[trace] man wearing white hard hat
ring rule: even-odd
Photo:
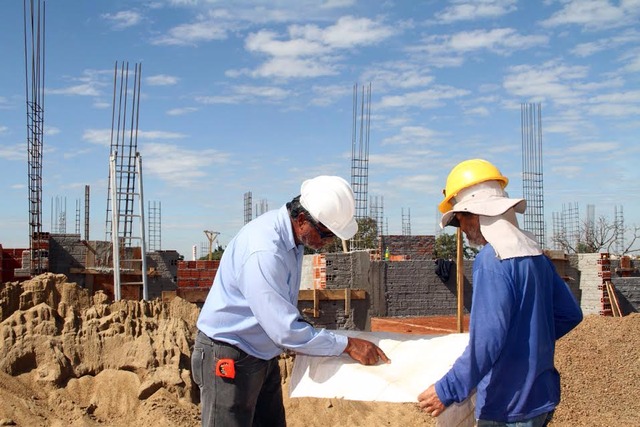
[[[508,180],[492,163],[481,159],[470,159],[462,162],[452,169],[447,179],[444,198],[438,207],[442,213],[441,227],[452,225],[461,228],[470,244],[482,247],[473,263],[473,290],[469,332],[469,344],[448,373],[418,396],[419,406],[427,413],[437,417],[448,406],[455,402],[462,402],[476,390],[475,418],[478,426],[500,426],[539,427],[549,423],[560,400],[560,376],[554,365],[555,341],[569,332],[582,321],[582,312],[575,298],[542,250],[532,234],[519,228],[515,213],[525,213],[526,200],[509,198],[505,190]]]
[[[338,356],[345,353],[361,364],[370,365],[390,361],[381,349],[370,341],[338,335],[324,329],[317,329],[303,320],[297,308],[304,247],[320,249],[337,237],[347,240],[357,233],[357,224],[354,219],[355,201],[352,189],[344,179],[336,176],[320,176],[303,182],[299,195],[279,209],[265,213],[244,226],[225,249],[213,284],[197,321],[198,333],[191,360],[193,377],[201,391],[202,426],[246,427],[286,425],[282,394],[278,356],[285,350],[316,356]]]

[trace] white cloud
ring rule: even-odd
[[[182,139],[187,137],[187,135],[180,133],[176,132],[158,131],[138,131],[138,140],[145,139],[149,140],[156,139]]]
[[[566,65],[553,61],[539,65],[519,65],[511,67],[503,81],[503,87],[510,93],[522,98],[530,98],[536,100],[550,100],[557,104],[568,104],[580,101],[581,93],[573,86],[582,78],[587,76],[587,67]]]
[[[359,47],[374,45],[394,35],[394,29],[383,24],[366,18],[356,18],[349,15],[338,19],[335,24],[322,28],[314,24],[289,26],[286,35],[280,35],[273,31],[261,31],[249,34],[245,41],[245,48],[251,52],[269,57],[253,71],[232,71],[231,74],[249,74],[255,77],[292,78],[306,78],[333,75],[337,74],[338,62],[343,59],[338,54],[343,51]]]
[[[60,129],[53,126],[51,126],[45,125],[44,130],[44,135],[50,136],[55,135],[60,133]]]
[[[275,103],[287,98],[291,95],[291,91],[286,90],[275,86],[261,86],[239,85],[231,88],[231,93],[226,95],[206,96],[200,96],[195,98],[197,102],[205,104],[230,104],[245,103],[260,102]]]
[[[399,133],[393,136],[386,138],[381,141],[381,145],[414,144],[414,145],[425,144],[432,142],[440,134],[430,129],[419,126],[405,126],[400,129]]]
[[[86,129],[83,133],[82,139],[92,144],[107,146],[111,146],[111,141],[112,133],[111,129]],[[181,139],[186,138],[186,135],[177,132],[155,131],[137,131],[138,142],[145,140],[170,139]],[[125,136],[129,135],[129,129],[125,129]],[[118,137],[115,134],[114,139]]]
[[[88,129],[83,132],[82,139],[90,143],[105,146],[109,146],[111,142],[111,129]]]
[[[376,91],[383,91],[389,88],[414,88],[427,86],[433,82],[434,78],[426,67],[418,65],[410,64],[403,62],[385,64],[381,67],[365,71],[362,76],[362,80],[370,82],[376,87]]]
[[[614,28],[627,25],[632,25],[640,14],[640,2],[637,0],[621,0],[618,6],[614,5],[608,0],[570,0],[564,2],[562,9],[554,14],[548,19],[541,22],[544,27],[554,27],[564,25],[581,25],[588,29],[603,29]]]
[[[592,142],[588,143],[582,143],[567,148],[568,152],[580,154],[587,153],[609,153],[618,150],[620,144],[613,142]]]
[[[52,89],[45,89],[46,94],[55,95],[85,96],[99,96],[100,92],[96,85],[92,83],[86,83],[72,86],[64,88]]]
[[[454,0],[452,5],[440,12],[434,15],[439,22],[446,23],[475,20],[487,18],[496,18],[507,14],[516,10],[516,0]]]
[[[174,85],[178,83],[180,79],[174,76],[160,74],[158,75],[150,76],[145,79],[146,83],[151,86],[163,86]]]
[[[1,96],[0,97],[0,109],[7,109],[11,108],[8,101],[5,97]]]
[[[356,0],[324,0],[320,6],[322,8],[328,9],[332,9],[345,8],[356,4]]]
[[[326,76],[337,75],[338,71],[335,65],[325,61],[320,58],[301,58],[282,57],[278,58],[273,58],[265,62],[250,74],[255,77],[270,78],[308,78]]]
[[[457,67],[463,64],[465,60],[465,55],[472,54],[481,54],[486,51],[501,55],[510,55],[517,51],[526,50],[534,47],[548,45],[550,36],[544,35],[524,35],[512,28],[496,28],[487,30],[483,29],[479,30],[465,31],[450,34],[430,35],[422,38],[418,44],[407,47],[406,50],[416,58],[423,61],[427,59],[429,64],[433,67]]]
[[[214,40],[223,40],[227,38],[227,31],[226,26],[222,23],[211,20],[179,25],[170,29],[167,34],[162,35],[151,42],[155,45],[196,45],[202,42],[208,42]]]
[[[321,106],[327,106],[333,104],[337,100],[353,94],[353,89],[348,87],[347,85],[329,85],[327,86],[313,86],[312,90],[314,94],[314,98],[310,101],[312,105]]]
[[[145,173],[155,176],[164,181],[171,187],[188,187],[202,182],[208,174],[216,172],[210,167],[217,164],[222,165],[229,161],[230,154],[213,149],[197,150],[189,150],[174,144],[146,143],[142,146],[144,155]]]
[[[198,108],[192,107],[185,107],[183,108],[177,108],[171,109],[166,112],[167,115],[174,116],[179,116],[189,114],[198,111]]]
[[[245,48],[249,51],[263,53],[271,56],[280,57],[316,56],[329,51],[329,47],[323,44],[318,40],[312,40],[301,38],[285,40],[277,40],[278,35],[272,31],[263,30],[256,33],[249,34],[245,41]]]
[[[481,106],[477,107],[464,109],[464,113],[467,115],[475,116],[486,117],[490,115],[488,108]]]
[[[567,178],[574,178],[582,175],[582,168],[578,166],[572,165],[565,165],[561,166],[555,166],[550,168],[553,173],[561,176],[565,176]]]
[[[467,90],[460,89],[444,86],[438,86],[427,90],[407,93],[400,95],[391,95],[383,96],[380,101],[376,106],[380,108],[400,108],[417,107],[425,109],[437,107],[442,105],[444,100],[458,98],[470,94]]]
[[[142,16],[138,12],[129,10],[130,11],[120,11],[116,13],[112,14],[104,14],[100,16],[111,24],[113,29],[120,30],[128,28],[136,25],[141,22]]]
[[[6,126],[0,126],[0,134],[4,134],[7,133],[7,132],[9,128]]]
[[[0,158],[8,160],[14,160],[25,161],[27,158],[27,152],[25,144],[19,143],[21,144],[16,144],[11,146],[5,145],[0,145]]]
[[[570,52],[573,54],[580,57],[587,57],[602,51],[610,51],[625,45],[638,45],[640,42],[640,32],[634,29],[627,29],[627,30],[609,37],[605,37],[594,41],[579,44]],[[639,54],[632,54],[633,58],[638,58]]]

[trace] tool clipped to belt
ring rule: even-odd
[[[224,378],[228,378],[232,379],[235,378],[235,364],[233,359],[228,358],[224,358],[218,360],[216,364],[215,371],[215,375]]]

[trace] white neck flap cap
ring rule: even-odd
[[[480,229],[483,236],[493,247],[497,258],[502,259],[506,259],[520,257],[542,255],[542,250],[533,234],[518,227],[515,209],[511,208],[502,214],[497,216],[479,216]]]
[[[460,191],[451,201],[453,209],[443,214],[440,224],[442,229],[451,222],[456,212],[466,212],[480,215],[491,216],[496,216],[501,214],[514,207],[517,213],[524,213],[526,209],[526,200],[509,198],[507,192],[504,190],[499,182],[494,180],[479,183]]]

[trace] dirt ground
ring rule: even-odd
[[[60,275],[43,275],[22,284],[4,283],[0,289],[0,426],[177,426],[200,426],[197,390],[190,379],[189,358],[198,308],[179,298],[169,303],[121,301],[113,304],[102,295],[90,296]],[[557,343],[556,365],[562,376],[562,399],[552,426],[580,427],[640,426],[640,344],[640,313],[620,318],[589,316],[573,331]],[[289,427],[366,426],[434,426],[436,420],[419,412],[415,404],[346,401],[340,399],[288,398],[287,394],[293,358],[282,358],[281,363],[288,423]]]

